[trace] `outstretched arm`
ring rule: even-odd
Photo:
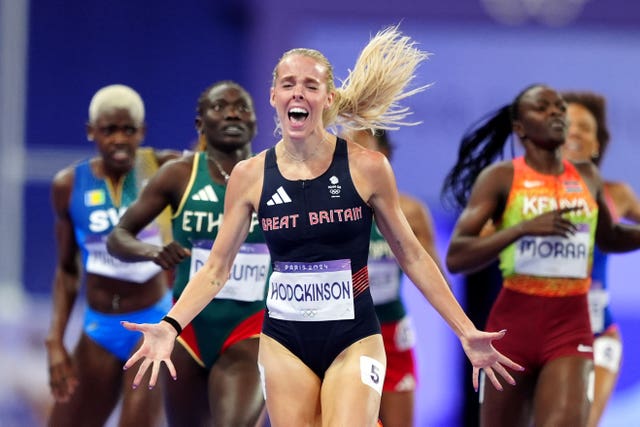
[[[374,209],[378,226],[394,253],[403,270],[449,325],[459,339],[474,368],[473,384],[477,390],[479,369],[484,369],[495,387],[500,390],[502,386],[496,377],[496,373],[500,375],[510,384],[514,384],[514,380],[504,367],[521,370],[522,368],[495,350],[490,342],[502,337],[504,332],[489,333],[478,331],[459,305],[437,265],[418,240],[401,210],[394,176],[387,159],[381,154],[368,151],[353,149],[354,153],[350,153],[350,164],[358,190]]]

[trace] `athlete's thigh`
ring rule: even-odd
[[[212,368],[209,377],[209,393],[214,425],[219,426],[253,426],[259,417],[264,405],[258,366],[258,352],[259,342],[257,337],[242,340],[225,349]]]
[[[321,399],[323,426],[346,425],[375,425],[378,415],[382,390],[386,368],[386,358],[381,334],[375,334],[357,341],[341,352],[326,372],[322,386]]]
[[[317,375],[296,356],[278,342],[265,334],[261,334],[258,359],[265,390],[266,403],[272,427],[295,426],[316,426],[320,416],[320,392],[321,382]]]
[[[531,422],[534,391],[536,380],[536,375],[532,372],[519,372],[509,371],[517,383],[514,387],[502,381],[503,391],[498,391],[482,372],[481,377],[479,393],[480,409],[480,425],[483,427],[529,427]]]
[[[73,425],[82,426],[103,426],[116,405],[118,401],[122,376],[122,366],[117,358],[108,352],[82,333],[78,343],[72,355],[73,361],[78,379],[78,385],[71,397],[70,401],[66,403],[56,403],[52,411],[50,421],[51,426]]]
[[[415,394],[413,390],[407,391],[383,391],[381,400],[379,417],[385,427],[413,427],[414,423],[414,408]]]
[[[593,387],[593,364],[592,360],[577,356],[567,356],[555,359],[549,362],[542,368],[536,389],[534,413],[536,424],[542,426],[551,425],[574,426],[582,426],[586,424],[590,408],[590,395],[592,391],[588,390]]]

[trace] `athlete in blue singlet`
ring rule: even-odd
[[[91,100],[87,128],[88,139],[96,143],[98,155],[62,170],[54,178],[52,192],[57,248],[57,266],[53,283],[53,314],[46,342],[51,388],[55,401],[49,422],[53,426],[73,426],[104,425],[122,396],[121,424],[154,426],[163,420],[160,391],[135,396],[130,388],[120,388],[131,380],[132,374],[122,372],[121,365],[133,352],[140,340],[140,335],[123,329],[119,322],[135,318],[142,322],[157,322],[172,305],[166,277],[160,268],[151,262],[127,264],[114,259],[106,251],[106,237],[135,197],[146,179],[154,173],[159,164],[179,154],[171,151],[157,152],[139,147],[145,135],[144,106],[138,94],[126,85],[112,85],[100,89]],[[82,334],[71,356],[64,345],[63,339],[73,306],[80,290],[82,271],[84,275],[87,303]],[[149,242],[161,242],[163,229],[160,220],[141,231],[140,238]]]
[[[609,255],[603,252],[596,246],[594,251],[591,288],[588,295],[592,330],[595,336],[594,345],[595,386],[594,397],[587,426],[596,427],[599,423],[607,403],[616,385],[622,359],[622,341],[619,329],[611,310],[607,268]],[[563,96],[568,104],[567,111],[569,126],[566,140],[562,150],[565,157],[576,162],[592,162],[599,167],[609,146],[610,138],[606,117],[606,101],[604,97],[592,92],[564,92]],[[624,220],[635,223],[640,223],[640,200],[628,183],[612,181],[603,181],[603,195],[614,221]]]

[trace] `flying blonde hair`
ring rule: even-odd
[[[417,43],[400,32],[397,26],[391,26],[377,33],[362,50],[353,68],[339,88],[335,88],[333,68],[326,57],[320,52],[314,49],[298,48],[285,52],[274,69],[273,80],[275,85],[278,66],[284,59],[292,55],[301,55],[313,58],[327,68],[327,91],[335,91],[335,100],[330,108],[323,113],[323,122],[326,128],[338,125],[348,130],[378,129],[395,130],[400,126],[416,125],[422,122],[409,122],[405,120],[412,113],[409,108],[399,105],[401,101],[426,89],[430,84],[411,89],[407,89],[415,77],[416,70],[420,63],[428,58],[431,54],[416,48]]]

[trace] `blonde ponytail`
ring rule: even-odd
[[[420,121],[408,122],[404,120],[413,113],[407,107],[400,106],[400,101],[424,90],[431,85],[426,85],[411,89],[407,89],[415,76],[416,68],[431,55],[418,49],[415,42],[410,37],[402,35],[397,26],[393,26],[378,32],[363,49],[353,69],[336,92],[336,98],[331,108],[325,112],[324,120],[325,126],[337,124],[347,129],[356,130],[375,128],[393,130],[401,126],[420,124]]]
[[[402,35],[397,26],[391,26],[377,33],[362,50],[354,68],[339,88],[335,88],[333,67],[325,56],[315,49],[295,48],[284,53],[273,70],[272,85],[274,86],[277,79],[278,65],[286,58],[292,55],[300,55],[312,58],[326,68],[327,92],[335,91],[335,98],[331,107],[323,113],[323,123],[325,127],[341,126],[347,131],[369,129],[373,128],[389,130],[396,130],[399,126],[416,125],[421,121],[409,122],[404,120],[413,113],[406,107],[401,106],[400,101],[424,90],[431,85],[426,85],[411,89],[407,89],[415,76],[416,70],[420,63],[429,57],[430,53],[419,50],[415,42],[410,37]],[[277,122],[276,134],[279,130],[281,123]]]

